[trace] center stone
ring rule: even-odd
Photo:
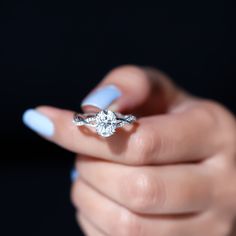
[[[98,134],[104,137],[108,137],[112,135],[115,131],[116,127],[116,115],[111,111],[107,110],[103,110],[99,112],[96,117],[96,124],[97,122],[96,130]]]

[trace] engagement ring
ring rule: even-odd
[[[110,110],[105,109],[107,110],[101,110],[100,112],[96,113],[88,113],[82,114],[76,113],[74,114],[73,123],[77,126],[82,126],[84,125],[96,128],[96,132],[100,135],[104,137],[108,137],[114,134],[116,130],[116,128],[122,127],[127,124],[130,124],[136,121],[136,117],[132,115],[123,115],[119,113],[110,111]]]

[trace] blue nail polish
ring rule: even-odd
[[[71,173],[70,174],[71,181],[73,182],[79,177],[79,173],[76,169],[72,169]]]
[[[47,136],[49,137],[53,135],[54,131],[54,125],[52,121],[47,117],[41,113],[36,110],[32,109],[29,109],[25,111],[22,118],[23,122],[27,127],[40,134],[40,135]]]
[[[82,102],[81,106],[85,106],[89,105],[90,106],[94,106],[100,109],[105,109],[109,107],[112,103],[113,102],[121,96],[121,91],[114,85],[110,85],[103,87],[95,91],[84,99]]]

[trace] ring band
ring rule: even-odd
[[[97,113],[84,113],[86,114],[75,113],[73,119],[73,123],[77,126],[81,126],[85,125],[86,126],[95,127],[98,134],[104,137],[108,137],[114,134],[116,129],[117,128],[122,127],[127,124],[130,124],[136,121],[136,117],[132,115],[122,115],[121,113],[113,112],[109,110],[105,109]]]

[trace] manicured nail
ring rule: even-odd
[[[79,177],[79,173],[76,169],[72,169],[71,173],[70,174],[71,181],[73,182]]]
[[[98,89],[86,97],[82,102],[81,106],[94,106],[100,109],[105,109],[109,107],[113,102],[121,96],[121,91],[114,85],[109,85]]]
[[[23,122],[27,127],[40,134],[40,135],[47,136],[49,137],[53,135],[54,131],[54,125],[52,121],[46,116],[36,110],[32,109],[29,109],[25,111],[22,118]]]

